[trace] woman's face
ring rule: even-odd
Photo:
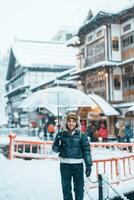
[[[67,120],[67,126],[69,130],[73,131],[76,127],[76,120],[75,119],[71,119],[71,118]]]

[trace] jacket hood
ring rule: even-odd
[[[67,127],[67,115],[63,120],[61,124],[61,130],[64,131],[69,131]],[[80,116],[78,116],[78,119],[76,121],[76,126],[75,130],[76,130],[80,131],[81,129]]]

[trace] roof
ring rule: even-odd
[[[134,106],[134,102],[125,102],[123,103],[113,104],[113,107],[118,108],[127,108],[133,106]]]
[[[12,45],[12,49],[17,61],[23,66],[27,67],[36,66],[44,67],[44,65],[48,65],[53,66],[53,65],[64,66],[75,66],[76,61],[76,57],[77,50],[71,47],[67,47],[65,43],[56,42],[52,41],[48,42],[36,41],[16,40]]]
[[[114,66],[118,64],[118,62],[106,61],[101,61],[99,62],[98,62],[90,66],[84,68],[80,70],[70,74],[74,75],[79,74],[80,74],[85,72],[89,70],[90,70],[104,66]]]
[[[78,32],[78,36],[82,37],[94,29],[102,25],[104,25],[112,23],[122,23],[130,19],[131,18],[133,18],[134,6],[134,1],[130,2],[125,6],[122,8],[120,7],[121,9],[116,10],[116,12],[112,11],[111,14],[108,10],[106,11],[100,11],[95,15],[84,23],[80,28]],[[80,39],[82,40],[82,38]],[[84,41],[80,41],[82,42]]]
[[[123,61],[106,61],[106,60],[98,62],[90,66],[88,66],[80,70],[70,74],[75,75],[83,73],[89,70],[91,70],[104,66],[102,67],[109,66],[120,66],[124,65],[128,63],[130,63],[134,61],[134,57],[132,58],[130,58]]]
[[[10,95],[11,96],[18,92],[18,91],[22,91],[29,87],[29,85],[22,85],[20,86],[19,86],[13,89],[7,93],[6,93],[5,97]]]
[[[120,115],[118,111],[114,109],[112,105],[110,104],[100,96],[95,94],[89,94],[88,96],[97,104],[106,116],[111,116]]]

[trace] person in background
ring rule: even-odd
[[[133,138],[133,134],[132,130],[129,125],[128,122],[125,126],[124,135],[125,133],[125,138],[126,142],[128,142],[129,143],[131,138]]]
[[[94,124],[93,123],[91,124],[90,122],[87,128],[87,132],[86,132],[88,137],[89,137],[91,142],[94,142],[94,133],[95,129],[96,129]]]
[[[44,138],[47,139],[47,123],[44,123],[43,126]]]
[[[94,142],[98,142],[99,134],[99,127],[97,125],[96,128],[94,131],[93,136],[93,140]]]
[[[83,120],[82,119],[81,126],[81,131],[85,133],[86,131],[86,122]]]
[[[53,140],[54,139],[55,127],[53,124],[49,124],[48,127],[48,131],[50,139],[51,140]]]
[[[102,142],[107,142],[108,135],[108,131],[103,122],[100,126],[99,133],[99,137],[103,138],[102,139]]]
[[[124,123],[121,123],[119,129],[118,136],[117,134],[118,138],[119,143],[120,142],[124,142],[125,138],[125,128]]]
[[[66,200],[73,200],[72,189],[72,179],[73,181],[75,197],[75,200],[83,200],[84,196],[84,179],[83,160],[85,163],[85,172],[87,177],[89,177],[91,172],[92,160],[90,150],[90,145],[86,134],[81,132],[80,129],[80,122],[78,117],[76,113],[69,113],[66,118],[65,123],[64,129],[59,133],[56,136],[52,146],[52,150],[57,153],[59,153],[60,161],[60,170],[62,187],[63,195],[63,199]]]

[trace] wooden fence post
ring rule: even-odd
[[[8,158],[9,160],[13,159],[14,143],[15,142],[13,142],[16,136],[16,134],[14,133],[10,133],[9,136],[8,136],[10,141],[9,142],[9,147]]]

